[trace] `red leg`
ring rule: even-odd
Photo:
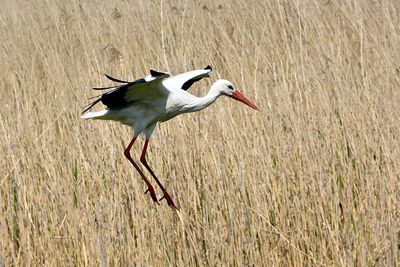
[[[149,181],[145,176],[138,166],[133,160],[130,154],[130,150],[132,146],[137,138],[137,137],[138,136],[134,137],[133,138],[127,147],[124,152],[124,154],[127,158],[132,164],[139,173],[142,178],[146,184],[148,188],[146,192],[145,193],[149,192],[151,197],[154,202],[158,203],[157,197],[155,193],[155,191],[153,187]]]
[[[146,153],[149,140],[147,139],[146,138],[145,142],[140,159],[141,162],[146,168],[150,173],[155,180],[162,191],[164,195],[163,196],[160,200],[160,201],[165,198],[169,206],[178,210],[180,209],[174,204],[174,203],[171,197],[166,190],[157,177],[153,171],[148,164],[146,160]]]

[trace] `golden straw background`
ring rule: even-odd
[[[280,0],[268,1],[59,1],[6,1],[2,2],[0,12],[0,171],[0,266],[326,266],[394,266],[399,264],[400,256],[400,7],[400,1],[299,1]],[[132,80],[148,74],[150,68],[175,74],[209,65],[214,68],[211,78],[195,84],[189,91],[196,95],[205,95],[210,85],[218,78],[229,79],[262,110],[257,112],[238,102],[222,97],[213,105],[200,113],[186,114],[159,125],[151,140],[148,161],[182,208],[180,213],[170,209],[164,200],[157,206],[145,192],[146,186],[122,153],[132,136],[131,128],[112,122],[80,120],[79,114],[95,93],[90,87],[113,85],[102,74],[107,73],[118,78]],[[143,139],[133,147],[132,154],[138,159]]]

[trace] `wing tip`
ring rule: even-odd
[[[204,69],[204,70],[208,70],[212,71],[212,69],[211,65],[207,65]]]
[[[95,105],[99,102],[101,101],[101,97],[97,99],[85,107],[86,108],[82,111],[81,115],[83,115],[88,111]]]
[[[113,77],[105,73],[104,74],[106,77],[107,78],[112,81],[120,83],[124,83],[125,84],[130,83],[127,81],[121,80]]]
[[[152,69],[150,69],[150,75],[154,77],[158,77],[168,75],[167,73],[156,71]]]

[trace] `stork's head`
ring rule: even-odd
[[[243,103],[256,110],[259,110],[255,104],[254,104],[239,92],[231,82],[227,80],[221,79],[219,80],[218,80],[214,83],[213,87],[220,95],[224,95],[239,101]]]

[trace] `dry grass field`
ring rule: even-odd
[[[396,266],[400,260],[400,1],[317,1],[313,0],[231,1],[5,1],[0,6],[0,266]],[[181,207],[181,212],[173,211],[163,200],[158,207],[144,193],[146,186],[122,153],[132,136],[131,128],[113,122],[80,120],[79,116],[89,97],[97,94],[90,87],[112,85],[102,73],[131,80],[147,75],[150,68],[177,73],[204,67],[210,63],[214,69],[212,76],[189,89],[194,95],[205,95],[213,81],[219,78],[229,79],[262,110],[257,112],[238,102],[222,98],[203,112],[183,115],[159,125],[152,137],[148,160]],[[142,140],[131,150],[138,158],[142,145]]]

